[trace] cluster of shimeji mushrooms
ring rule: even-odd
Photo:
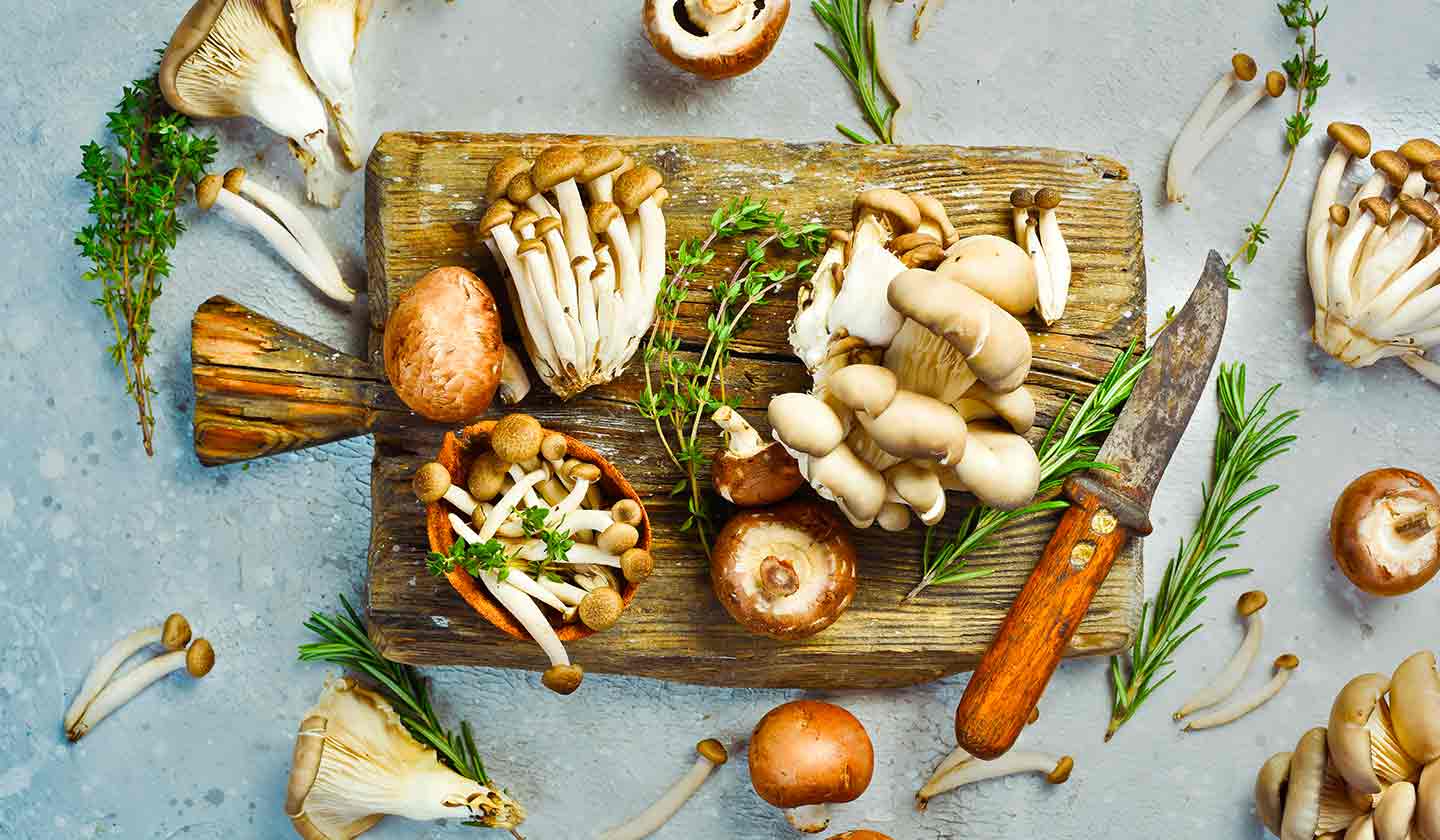
[[[1406,659],[1391,676],[1376,673],[1360,675],[1346,684],[1333,703],[1327,727],[1317,727],[1304,734],[1293,752],[1280,752],[1266,761],[1258,773],[1255,792],[1257,815],[1267,829],[1284,840],[1310,840],[1315,837],[1343,837],[1347,840],[1431,840],[1440,836],[1440,678],[1434,654],[1424,650]]]
[[[856,196],[851,231],[835,230],[811,281],[803,286],[790,332],[791,346],[813,375],[812,392],[780,394],[769,403],[768,418],[776,438],[797,461],[802,475],[820,495],[835,502],[855,526],[899,530],[909,526],[912,513],[929,526],[946,513],[946,489],[968,490],[986,504],[1011,509],[1031,501],[1039,482],[1039,463],[1024,435],[1033,425],[1036,405],[1023,384],[1031,364],[1031,339],[1017,317],[1037,305],[1037,282],[1031,257],[1014,242],[991,235],[959,237],[938,199],[879,188]]]
[[[1369,158],[1375,170],[1346,203],[1338,203],[1339,188],[1351,160],[1371,155],[1371,137],[1362,126],[1336,121],[1327,129],[1334,145],[1320,173],[1306,231],[1307,270],[1315,308],[1314,341],[1329,354],[1353,368],[1365,367],[1387,357],[1398,357],[1427,379],[1440,384],[1440,363],[1422,356],[1426,350],[1440,345],[1440,208],[1440,145],[1424,138],[1408,140],[1396,150],[1380,150]]]
[[[346,162],[357,170],[365,159],[354,128],[357,106],[351,60],[368,17],[371,0],[291,0],[292,15],[286,16],[282,0],[198,0],[178,25],[166,49],[159,72],[160,88],[168,104],[176,111],[197,118],[251,117],[290,140],[292,150],[306,172],[307,197],[315,203],[338,208],[346,183],[330,146],[329,118],[333,116]]]
[[[1069,251],[1060,230],[1056,210],[1061,201],[1061,191],[1048,187],[1033,192],[1019,187],[1010,194],[1015,240],[1030,256],[1037,282],[1036,311],[1047,325],[1055,323],[1063,316],[1068,297],[1072,271]]]
[[[558,145],[547,148],[532,163],[519,155],[502,158],[491,170],[485,192],[489,205],[478,230],[507,279],[526,348],[541,378],[560,397],[567,398],[617,377],[635,352],[654,317],[655,303],[666,269],[666,227],[662,207],[668,196],[659,171],[640,165],[614,147],[596,144],[582,146]]]
[[[1219,110],[1228,93],[1237,83],[1246,84],[1256,79],[1258,68],[1253,58],[1242,52],[1232,56],[1231,67],[1214,82],[1177,136],[1171,151],[1166,172],[1166,191],[1169,202],[1181,202],[1185,200],[1190,181],[1201,161],[1209,154],[1255,105],[1267,98],[1279,98],[1288,87],[1285,73],[1273,70],[1266,75],[1264,82],[1243,90],[1224,111]]]

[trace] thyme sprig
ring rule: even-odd
[[[1242,259],[1248,264],[1253,263],[1261,247],[1268,241],[1269,233],[1265,225],[1291,173],[1300,142],[1312,129],[1310,114],[1318,99],[1319,90],[1330,82],[1329,62],[1318,52],[1318,28],[1328,13],[1328,6],[1318,12],[1313,9],[1312,0],[1286,0],[1276,5],[1286,26],[1295,31],[1296,54],[1282,64],[1295,95],[1295,108],[1285,121],[1285,137],[1288,153],[1278,182],[1258,219],[1247,224],[1242,244],[1226,263],[1227,280],[1232,288],[1238,289],[1241,285],[1233,267]]]
[[[791,282],[808,278],[825,239],[825,228],[817,222],[791,226],[780,212],[768,210],[767,203],[746,196],[731,199],[713,213],[705,239],[684,239],[669,262],[669,271],[657,298],[657,314],[643,349],[645,387],[634,405],[641,415],[651,420],[669,461],[684,474],[672,487],[672,495],[686,495],[687,515],[681,530],[694,530],[707,554],[714,527],[707,498],[699,483],[710,457],[699,441],[700,422],[723,404],[734,407],[739,401],[726,395],[726,368],[735,336],[747,326],[752,309],[765,305],[773,294]],[[684,353],[677,331],[680,306],[716,255],[715,244],[746,235],[744,257],[733,271],[710,282],[712,309],[706,319],[707,337],[696,358]],[[769,266],[768,250],[775,245],[787,251],[797,251],[806,256],[789,268]]]
[[[100,286],[99,295],[91,301],[105,312],[114,338],[108,354],[125,375],[126,391],[134,399],[146,454],[154,456],[154,420],[152,398],[157,392],[146,366],[153,329],[150,318],[153,304],[172,268],[168,255],[186,227],[176,214],[192,181],[198,180],[213,161],[218,148],[215,138],[193,135],[188,118],[172,111],[162,97],[155,77],[141,79],[124,88],[119,105],[107,114],[107,128],[114,143],[105,145],[92,141],[82,146],[82,170],[77,177],[92,187],[89,211],[93,221],[81,228],[73,241],[92,266],[81,277]]]
[[[1139,632],[1128,655],[1112,657],[1110,676],[1114,692],[1111,718],[1104,739],[1108,741],[1132,717],[1150,695],[1174,675],[1173,658],[1178,648],[1204,625],[1189,623],[1197,610],[1206,602],[1206,591],[1224,579],[1248,574],[1250,569],[1225,567],[1228,552],[1237,547],[1245,524],[1260,508],[1259,502],[1279,487],[1273,484],[1247,491],[1265,463],[1288,450],[1296,438],[1284,432],[1300,415],[1292,409],[1269,417],[1269,404],[1280,385],[1269,387],[1254,404],[1246,404],[1246,367],[1239,363],[1221,367],[1216,387],[1220,411],[1210,481],[1202,487],[1202,512],[1193,532],[1167,564],[1156,595],[1143,607]]]
[[[1069,507],[1068,500],[1056,496],[1068,475],[1088,469],[1114,469],[1109,465],[1095,461],[1103,436],[1114,426],[1120,410],[1150,358],[1149,350],[1137,356],[1133,344],[1116,358],[1108,372],[1074,412],[1062,433],[1061,427],[1074,401],[1072,395],[1057,414],[1038,448],[1041,478],[1035,502],[1016,510],[1006,511],[983,505],[972,507],[966,513],[954,535],[937,550],[931,550],[936,527],[928,528],[923,552],[921,581],[904,597],[908,601],[932,585],[960,583],[988,576],[994,572],[994,568],[974,569],[969,567],[969,556],[990,544],[999,530],[1032,516]]]
[[[345,615],[327,615],[316,611],[303,625],[324,641],[299,645],[299,659],[303,661],[323,661],[343,666],[364,674],[377,683],[392,702],[403,724],[419,740],[435,749],[441,760],[462,775],[487,786],[490,782],[468,722],[461,721],[459,733],[445,729],[436,715],[430,697],[428,684],[413,667],[385,659],[370,640],[361,618],[342,594],[340,598]]]
[[[812,11],[829,32],[838,49],[816,41],[815,46],[824,53],[849,82],[861,104],[864,115],[877,137],[871,139],[841,124],[836,125],[836,130],[857,144],[892,143],[893,118],[897,105],[879,77],[875,62],[875,34],[866,13],[867,0],[812,0]]]
[[[493,538],[483,543],[471,544],[457,536],[452,545],[448,554],[432,551],[427,553],[427,569],[434,576],[444,576],[458,567],[464,570],[473,577],[478,577],[483,570],[494,573],[499,581],[504,581],[509,574],[510,558],[506,553],[504,544]]]

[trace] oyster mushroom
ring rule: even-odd
[[[788,640],[807,638],[825,629],[842,615],[854,598],[856,582],[856,556],[840,522],[822,504],[808,502],[792,502],[766,509],[743,511],[731,518],[719,532],[711,558],[711,580],[717,598],[731,616],[751,632]]]
[[[1440,837],[1440,762],[1433,762],[1426,766],[1420,775],[1417,787],[1417,806],[1415,824],[1422,840]]]
[[[1308,731],[1299,741],[1291,759],[1289,779],[1285,784],[1285,800],[1279,836],[1282,840],[1311,840],[1315,836],[1319,818],[1321,790],[1324,783],[1327,757],[1325,727],[1318,727]]]
[[[1255,799],[1257,814],[1265,828],[1275,835],[1280,837],[1282,829],[1282,821],[1292,758],[1292,752],[1281,752],[1270,757],[1262,766],[1257,776],[1255,787]]]
[[[359,169],[364,163],[364,155],[358,143],[356,124],[359,106],[351,63],[361,34],[366,25],[373,0],[291,0],[292,17],[294,21],[296,49],[307,74],[324,99],[337,128],[337,139],[351,169]]]
[[[1373,795],[1382,792],[1382,784],[1376,772],[1376,747],[1369,724],[1376,715],[1381,701],[1389,687],[1390,679],[1382,674],[1364,674],[1353,679],[1343,687],[1333,703],[1328,724],[1328,747],[1332,763],[1350,788],[1360,794]]]
[[[1440,759],[1440,672],[1437,672],[1435,654],[1423,650],[1406,659],[1394,672],[1390,684],[1389,707],[1397,740],[1406,753],[1422,764],[1429,764]]]
[[[327,112],[297,55],[280,0],[198,0],[181,20],[167,46],[159,70],[159,85],[166,101],[174,110],[195,118],[229,118],[248,115],[288,139],[306,174],[307,197],[314,203],[338,208],[346,184],[330,149]]]
[[[1416,786],[1407,781],[1401,781],[1388,787],[1380,796],[1375,805],[1373,816],[1373,824],[1376,840],[1409,840],[1411,824],[1416,812],[1417,802]]]
[[[751,425],[736,411],[728,406],[723,406],[712,413],[712,419],[725,431],[726,445],[712,460],[712,481],[716,491],[723,499],[741,507],[764,506],[782,501],[795,493],[805,483],[796,461],[778,442],[765,442]]]
[[[945,339],[963,354],[969,367],[980,380],[1001,393],[1019,388],[1028,374],[1031,360],[1030,338],[1019,321],[990,299],[946,275],[919,269],[903,271],[890,282],[888,300],[895,310],[925,326]]]
[[[655,50],[673,64],[691,73],[710,79],[730,78],[750,71],[763,62],[776,45],[788,17],[790,0],[679,0],[646,0],[643,12],[643,23],[646,34]]]
[[[970,425],[964,455],[951,472],[942,472],[941,479],[946,488],[970,492],[987,505],[1004,510],[1016,510],[1032,501],[1039,486],[1041,470],[1037,453],[1022,436],[987,422],[978,422]]]
[[[978,235],[959,239],[945,251],[945,259],[935,270],[936,274],[978,292],[1014,316],[1023,315],[1037,305],[1037,278],[1026,251],[1014,242],[993,235]]]
[[[1440,571],[1440,492],[1420,474],[1397,468],[1385,468],[1366,473],[1349,484],[1336,502],[1331,518],[1330,539],[1336,565],[1354,585],[1371,594],[1386,596],[1405,594],[1420,588]]]
[[[820,701],[800,700],[786,703],[771,710],[759,721],[750,738],[748,755],[751,781],[756,793],[769,804],[784,809],[788,823],[801,831],[809,833],[823,831],[829,824],[828,804],[854,801],[869,787],[874,759],[872,743],[862,724],[850,712],[838,706]]]

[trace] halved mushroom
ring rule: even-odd
[[[754,69],[770,54],[778,40],[788,17],[790,4],[788,0],[646,0],[643,13],[644,28],[653,47],[670,62],[687,71],[709,79],[722,79],[737,76]]]
[[[829,825],[828,804],[854,801],[869,787],[874,765],[873,747],[864,727],[853,714],[834,704],[802,699],[783,704],[768,712],[755,727],[749,742],[749,766],[752,785],[759,796],[767,802],[784,810],[790,824],[804,833],[820,832]]]
[[[773,508],[740,512],[728,521],[717,536],[711,559],[711,580],[717,599],[737,622],[753,632],[781,639],[803,639],[822,631],[841,616],[854,598],[856,582],[856,555],[837,518],[819,503],[794,501]]]
[[[291,141],[292,150],[306,171],[307,198],[316,203],[337,208],[346,186],[329,145],[327,112],[296,52],[280,0],[198,0],[178,25],[167,46],[159,71],[159,84],[165,100],[175,111],[199,118],[228,118],[248,115]]]

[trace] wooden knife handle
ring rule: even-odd
[[[363,435],[375,429],[378,417],[392,411],[407,414],[382,375],[365,361],[332,348],[218,295],[199,306],[192,322],[192,372],[195,390],[194,447],[201,462],[208,466],[237,462]]]
[[[1072,484],[1067,487],[1074,499],[1042,556],[968,684],[956,712],[955,725],[959,745],[981,759],[994,759],[1010,749],[1036,706],[1073,635],[1131,533],[1095,495]]]

